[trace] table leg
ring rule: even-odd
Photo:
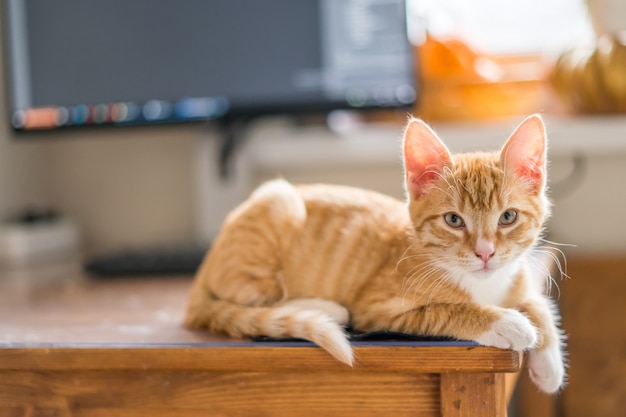
[[[441,375],[441,416],[446,417],[506,417],[505,383],[505,375],[500,373],[447,373]]]

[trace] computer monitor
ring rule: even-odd
[[[6,66],[10,124],[17,131],[44,130],[90,126],[114,126],[199,121],[228,117],[245,117],[281,113],[323,112],[343,108],[363,109],[411,106],[417,97],[412,49],[407,37],[405,0],[89,0],[6,0],[4,14],[5,44],[3,60]]]

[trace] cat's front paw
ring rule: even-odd
[[[537,342],[537,331],[528,318],[518,311],[511,309],[505,309],[501,318],[491,325],[491,329],[485,332],[475,339],[477,342],[486,346],[492,346],[505,349],[512,349],[517,351],[521,351],[535,346]]]
[[[559,346],[551,346],[538,350],[534,349],[529,351],[528,367],[531,380],[536,384],[538,388],[547,393],[554,393],[563,385],[565,376],[565,369],[561,352]]]

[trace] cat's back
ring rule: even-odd
[[[227,242],[240,242],[259,237],[263,242],[263,246],[271,248],[280,257],[298,258],[306,253],[310,257],[313,251],[320,256],[331,253],[336,256],[340,252],[355,254],[361,250],[375,250],[388,245],[393,241],[406,239],[410,232],[410,218],[405,204],[401,201],[374,191],[348,186],[324,184],[314,184],[294,185],[282,179],[277,179],[266,183],[257,188],[248,199],[228,215],[222,235],[228,236]]]
[[[342,185],[322,184],[298,184],[293,187],[303,200],[308,214],[312,215],[323,214],[331,216],[354,215],[370,216],[381,221],[387,220],[394,221],[406,218],[406,205],[402,202],[389,196],[370,190]]]
[[[377,192],[348,186],[321,184],[293,185],[284,180],[280,179],[263,184],[244,203],[230,214],[222,234],[215,243],[213,253],[224,247],[229,248],[228,253],[244,252],[247,258],[253,258],[281,268],[292,296],[310,296],[314,294],[319,297],[333,299],[341,292],[337,287],[342,281],[346,292],[350,287],[347,282],[356,285],[370,274],[374,274],[386,262],[403,252],[411,238],[411,223],[405,203]]]
[[[306,222],[319,218],[327,222],[334,220],[341,222],[348,218],[366,218],[376,226],[378,222],[387,223],[405,223],[409,220],[405,203],[384,194],[369,190],[350,186],[326,184],[292,184],[282,179],[276,179],[263,184],[254,191],[248,199],[230,213],[226,220],[226,224],[236,223],[246,218],[253,218],[257,223],[265,221],[275,226],[291,224],[295,226],[301,226]]]
[[[293,234],[281,257],[285,275],[285,281],[293,297],[315,296],[348,303],[347,297],[358,292],[358,288],[371,276],[376,275],[380,269],[404,250],[410,237],[410,220],[405,204],[397,199],[369,190],[346,186],[322,184],[293,185],[305,208],[305,220],[301,227]]]

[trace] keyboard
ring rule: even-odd
[[[84,265],[84,269],[91,275],[95,277],[149,276],[162,275],[194,275],[209,249],[205,246],[182,246],[180,247],[165,247],[125,250],[99,256],[90,260]]]

